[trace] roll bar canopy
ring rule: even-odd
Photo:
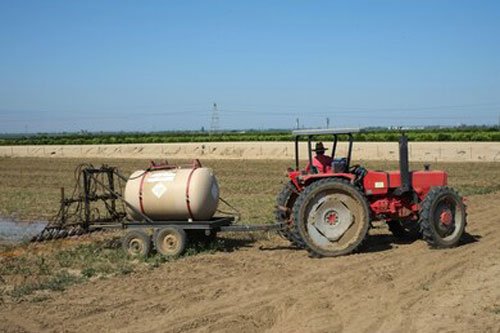
[[[349,143],[347,161],[347,168],[349,168],[351,160],[353,143],[354,139],[352,134],[361,132],[360,128],[345,128],[343,129],[312,129],[296,130],[292,131],[292,135],[295,136],[295,154],[296,170],[299,171],[299,143],[300,137],[307,137],[308,151],[308,156],[309,164],[313,173],[317,173],[313,165],[312,158],[312,141],[315,136],[322,135],[333,135],[332,159],[335,158],[335,154],[337,146],[338,140],[338,135],[347,135]]]
[[[338,129],[309,129],[297,130],[293,130],[292,133],[293,136],[324,135],[347,134],[362,132],[361,131],[361,129],[357,128],[340,128]]]

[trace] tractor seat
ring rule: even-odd
[[[331,166],[333,174],[334,173],[346,173],[348,172],[347,167],[347,159],[345,158],[335,158],[332,162]]]

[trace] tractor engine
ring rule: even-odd
[[[400,171],[392,171],[388,172],[371,170],[366,172],[362,182],[364,192],[368,199],[373,216],[384,217],[390,219],[396,219],[407,218],[418,211],[420,207],[418,203],[424,199],[432,187],[437,186],[447,186],[447,176],[446,172],[440,171],[415,171],[410,173],[410,185],[413,191],[400,194],[398,190],[402,187],[401,175]],[[416,219],[415,215],[410,219]]]

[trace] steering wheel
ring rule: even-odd
[[[357,169],[361,167],[359,164],[355,164],[355,165],[350,166],[348,171],[350,172],[348,173],[356,173]]]

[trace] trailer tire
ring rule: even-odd
[[[130,256],[137,256],[146,257],[150,254],[151,250],[151,238],[146,232],[139,230],[132,230],[127,233],[122,239],[122,247],[126,253]]]
[[[154,236],[154,244],[157,252],[162,255],[166,257],[174,257],[178,256],[183,253],[186,247],[187,241],[186,232],[182,229],[177,228],[173,227],[167,227],[158,230]]]

